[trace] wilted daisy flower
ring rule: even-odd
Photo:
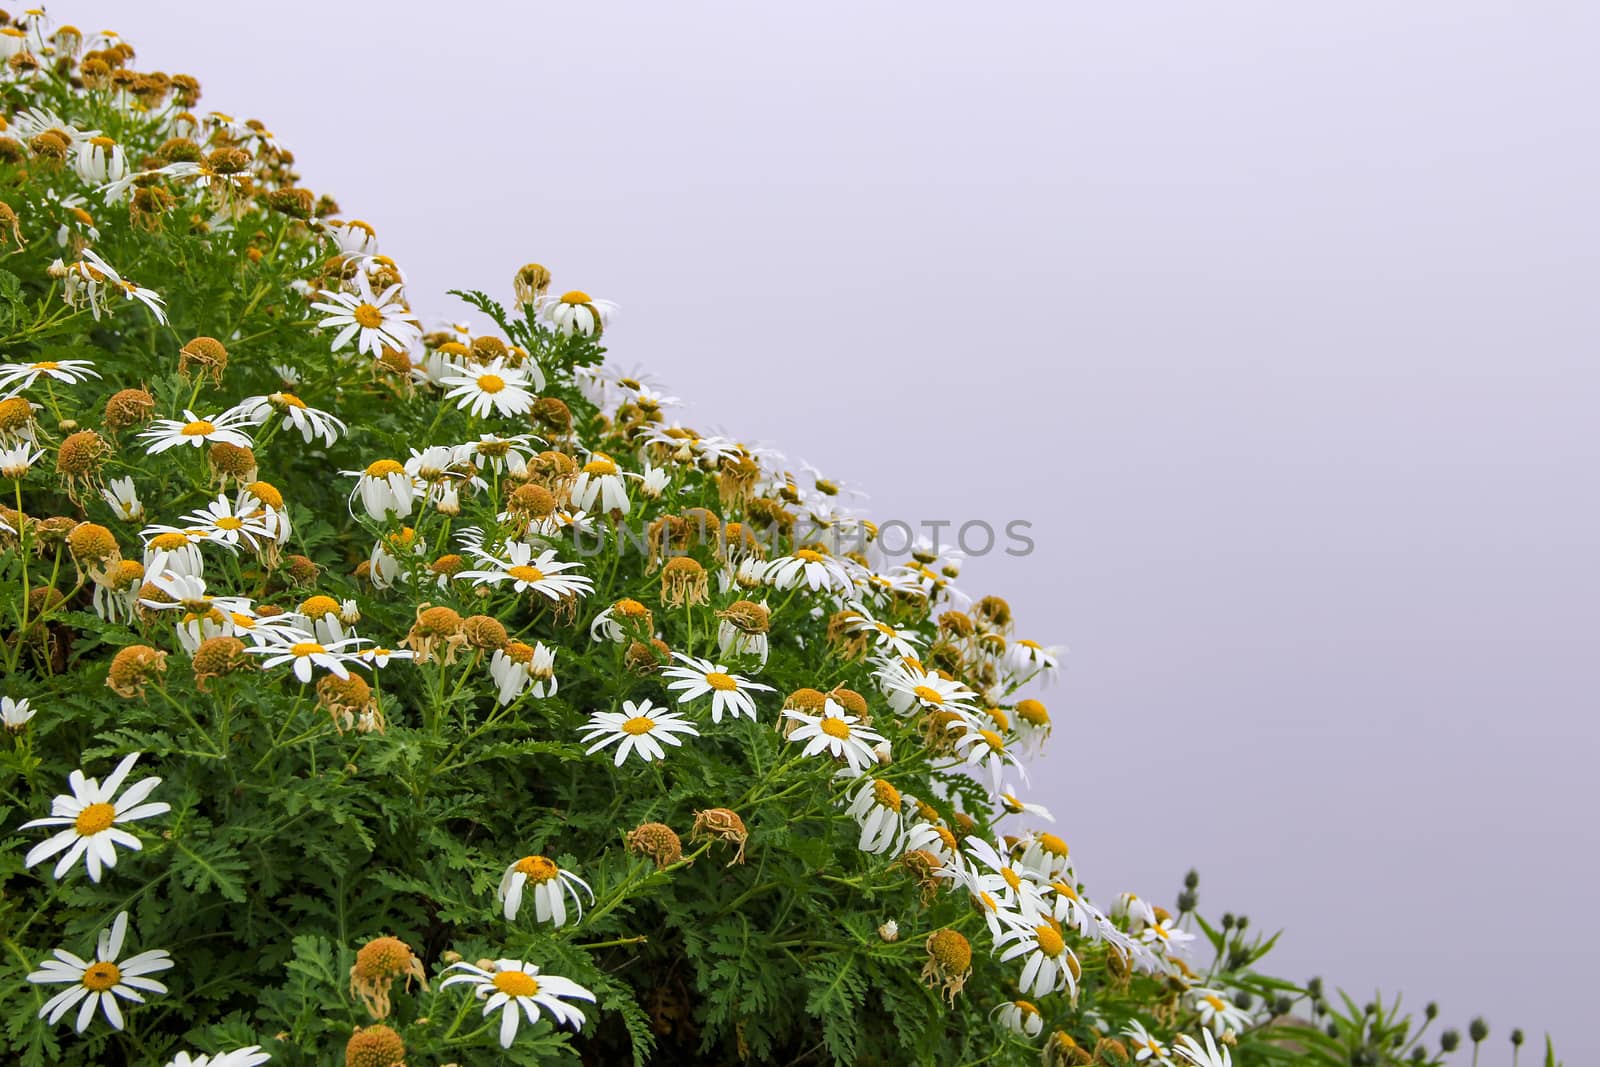
[[[1195,1067],[1232,1067],[1231,1054],[1226,1045],[1219,1047],[1209,1031],[1202,1031],[1205,1043],[1204,1047],[1190,1035],[1184,1034],[1177,1037],[1174,1049],[1177,1053]]]
[[[453,963],[448,969],[465,972],[447,977],[440,983],[441,987],[463,982],[473,985],[476,996],[485,999],[484,1015],[488,1016],[497,1010],[502,1012],[499,1037],[502,1047],[509,1048],[514,1040],[521,1018],[526,1015],[530,1025],[538,1022],[541,1008],[558,1023],[580,1029],[586,1020],[584,1014],[560,998],[596,1001],[593,993],[569,979],[542,973],[534,964],[508,959],[494,961],[492,971],[462,962]]]
[[[324,290],[320,293],[328,300],[311,304],[313,309],[329,313],[317,323],[319,328],[336,327],[340,330],[330,346],[334,352],[356,337],[358,352],[378,357],[385,348],[405,349],[420,339],[421,333],[417,318],[404,301],[399,283],[392,285],[376,296],[365,273],[359,271],[355,276],[357,292],[349,293]]]
[[[502,417],[526,414],[533,406],[534,396],[527,387],[532,383],[524,370],[507,366],[504,360],[497,358],[486,366],[461,368],[457,373],[444,378],[441,383],[448,388],[444,399],[456,399],[457,407],[481,418],[492,409]]]
[[[580,730],[585,742],[593,742],[587,750],[590,755],[620,741],[614,760],[615,766],[621,766],[630,753],[635,752],[646,762],[665,757],[664,745],[680,746],[682,742],[678,735],[698,736],[698,729],[680,713],[658,709],[648,699],[638,702],[624,701],[622,712],[595,712]]]
[[[251,1045],[240,1049],[210,1054],[191,1054],[182,1050],[171,1060],[166,1063],[163,1067],[258,1067],[271,1059],[270,1054],[261,1051],[260,1046]]]
[[[68,777],[72,792],[54,797],[51,816],[25,822],[20,829],[53,826],[67,827],[30,850],[23,865],[29,868],[64,851],[52,874],[59,880],[82,857],[91,881],[100,882],[102,870],[116,867],[116,845],[131,850],[143,849],[139,839],[120,826],[168,812],[171,806],[163,802],[143,803],[162,780],[158,777],[148,777],[129,787],[120,798],[115,795],[141,754],[131,753],[122,760],[103,784],[75,769]]]
[[[772,686],[750,681],[741,676],[728,673],[728,667],[710,661],[676,652],[672,655],[684,665],[664,668],[660,673],[663,677],[674,679],[668,685],[669,690],[678,692],[678,703],[686,703],[711,694],[711,721],[719,724],[725,712],[735,719],[742,715],[753,720],[758,718],[752,693],[758,691],[774,691]]]
[[[558,297],[542,297],[538,305],[543,316],[558,332],[565,334],[599,335],[610,322],[618,305],[609,301],[594,299],[584,292],[573,289]]]
[[[0,363],[0,391],[9,390],[8,395],[14,395],[30,387],[42,377],[70,385],[101,377],[91,361],[82,359],[42,360],[29,363]]]
[[[1005,652],[1004,661],[1007,668],[1016,676],[1030,676],[1036,673],[1042,673],[1046,681],[1055,681],[1059,670],[1059,649],[1046,648],[1034,641],[1023,639],[1011,642]]]
[[[299,432],[304,442],[308,444],[320,436],[326,445],[332,446],[347,429],[343,421],[329,413],[308,406],[295,393],[277,392],[272,394],[248,397],[229,411],[239,416],[242,421],[257,426],[263,425],[275,414],[280,415],[285,423]]]
[[[623,474],[612,459],[603,453],[594,452],[582,468],[572,486],[572,500],[583,511],[594,511],[598,503],[600,511],[609,512],[615,511],[626,515],[631,509]]]
[[[784,716],[798,724],[788,735],[788,741],[807,742],[802,754],[808,756],[824,752],[847,763],[856,774],[863,774],[867,768],[877,764],[877,756],[872,746],[885,740],[880,734],[863,725],[858,717],[849,713],[830,697],[826,699],[820,715],[812,715],[793,709],[784,710]]]
[[[902,799],[900,792],[890,783],[881,779],[865,778],[849,804],[848,813],[856,819],[860,825],[859,850],[874,854],[882,853],[896,847],[901,837],[903,826]]]
[[[509,704],[525,691],[530,691],[537,699],[555,695],[559,685],[553,673],[554,652],[538,641],[532,646],[513,640],[494,652],[490,664],[490,673],[496,684],[497,704]]]
[[[184,420],[164,419],[153,420],[152,425],[137,436],[150,442],[146,451],[153,455],[186,444],[196,448],[215,442],[222,442],[242,448],[251,448],[252,439],[234,427],[241,424],[240,416],[235,412],[229,412],[206,419],[198,417],[192,410],[184,409]]]
[[[43,450],[22,443],[13,446],[0,448],[0,478],[16,481],[20,481],[24,479],[35,462],[43,456]]]
[[[407,518],[411,513],[417,491],[412,478],[403,465],[393,459],[383,459],[372,463],[362,471],[342,471],[342,475],[356,477],[358,481],[350,496],[350,505],[359,496],[368,516],[379,522],[386,521],[391,515],[396,518]]]
[[[1003,1003],[993,1010],[990,1014],[997,1015],[1003,1025],[1013,1033],[1026,1038],[1035,1038],[1042,1031],[1043,1019],[1038,1007],[1031,1002],[1019,999]]]
[[[149,950],[119,961],[126,933],[128,917],[126,910],[118,913],[111,926],[98,934],[95,958],[91,963],[60,947],[54,950],[55,958],[43,961],[39,970],[28,974],[27,981],[37,984],[70,983],[69,987],[49,999],[40,1010],[39,1015],[52,1026],[81,1001],[74,1029],[80,1034],[89,1026],[99,1008],[113,1029],[122,1030],[124,1022],[117,998],[143,1004],[143,993],[167,993],[166,985],[146,976],[172,968],[174,962],[167,950]]]
[[[764,604],[741,599],[718,613],[719,623],[717,636],[720,655],[736,657],[743,655],[755,656],[764,666],[769,654],[770,611]]]
[[[516,920],[526,892],[532,893],[537,922],[548,922],[557,927],[564,925],[567,919],[566,896],[570,895],[580,918],[582,913],[582,903],[579,893],[580,888],[594,903],[594,894],[586,882],[573,873],[562,869],[544,856],[530,855],[522,858],[507,868],[496,892],[507,920]]]
[[[142,521],[145,511],[131,477],[113,478],[101,488],[102,497],[109,507],[123,520],[129,522],[137,522]]]
[[[0,726],[13,733],[20,733],[36,713],[30,706],[27,698],[16,698],[6,696],[0,698]]]
[[[468,547],[484,562],[494,564],[493,569],[463,570],[456,577],[472,581],[478,586],[495,585],[508,580],[513,583],[513,590],[519,593],[531,590],[555,601],[571,596],[586,595],[594,590],[592,581],[583,575],[562,573],[580,567],[579,563],[558,561],[554,550],[546,550],[535,556],[533,546],[521,541],[506,544],[502,557],[477,548]]]

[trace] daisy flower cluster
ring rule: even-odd
[[[0,18],[0,812],[0,930],[10,951],[0,968],[26,1018],[0,1030],[5,1063],[222,1065],[589,1062],[1180,1063],[1280,1062],[1302,1016],[1322,1049],[1421,1049],[1404,1019],[1379,1005],[1355,1026],[1315,991],[1258,972],[1270,941],[1233,916],[1206,923],[1191,880],[1170,908],[1131,894],[1093,896],[1038,788],[1088,753],[1081,740],[1041,762],[1056,725],[1042,697],[1063,656],[1020,628],[1005,598],[966,592],[961,554],[933,542],[889,552],[858,491],[765,445],[681,422],[678,399],[647,371],[617,362],[618,306],[525,263],[502,295],[465,293],[467,322],[424,315],[375,227],[301,185],[294,156],[261,122],[203,108],[196,77],[144,69],[119,33],[86,33],[33,10]],[[1071,825],[1099,813],[1084,795]]]

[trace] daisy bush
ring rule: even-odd
[[[1171,899],[1090,892],[1051,813],[1029,799],[1054,723],[1041,695],[1058,655],[1020,630],[1003,598],[964,593],[957,559],[933,546],[894,558],[836,483],[744,441],[683,426],[659,384],[607,362],[617,308],[526,264],[500,294],[459,293],[483,330],[424,316],[371,226],[298,183],[293,155],[261,124],[203,108],[195,77],[140,70],[132,45],[113,32],[87,34],[33,12],[0,20],[0,815],[0,1056],[20,1064],[531,1064],[581,1056],[585,1063],[1427,1063],[1487,1039],[1486,1025],[1440,1035],[1383,1000],[1362,1006],[1261,969],[1271,942],[1241,917],[1201,918],[1195,876]]]

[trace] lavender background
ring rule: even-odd
[[[966,586],[1011,598],[1027,635],[1072,646],[1067,676],[1048,696],[1059,730],[1033,792],[1053,807],[1093,890],[1170,898],[1190,864],[1200,867],[1204,908],[1248,913],[1258,928],[1290,927],[1272,963],[1284,974],[1439,1001],[1455,1026],[1482,1011],[1494,1027],[1485,1064],[1507,1062],[1509,1029],[1552,1030],[1569,1065],[1594,1060],[1592,946],[1600,612],[1596,323],[1600,4],[1527,0],[918,5],[276,3],[268,9],[186,0],[147,5],[81,0],[51,10],[90,31],[109,24],[131,34],[142,65],[198,75],[208,108],[261,117],[297,154],[308,183],[375,225],[422,309],[464,317],[447,286],[508,290],[511,271],[530,258],[552,266],[558,284],[622,302],[613,358],[646,365],[692,402],[685,418],[768,440],[870,490],[878,517],[1034,522],[1035,554],[971,561]]]

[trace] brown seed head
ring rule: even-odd
[[[379,1024],[355,1031],[346,1045],[345,1067],[405,1067],[406,1046],[398,1033],[386,1025]]]
[[[131,645],[120,649],[113,658],[108,673],[107,684],[116,694],[125,698],[143,698],[146,684],[156,676],[165,673],[167,653],[146,645]]]
[[[116,431],[147,422],[153,413],[156,403],[154,398],[148,391],[138,388],[128,388],[113,394],[107,401],[104,413],[104,424],[107,429]]]
[[[631,852],[651,857],[658,870],[682,860],[681,839],[669,826],[658,822],[649,822],[640,825],[627,835],[626,844]]]

